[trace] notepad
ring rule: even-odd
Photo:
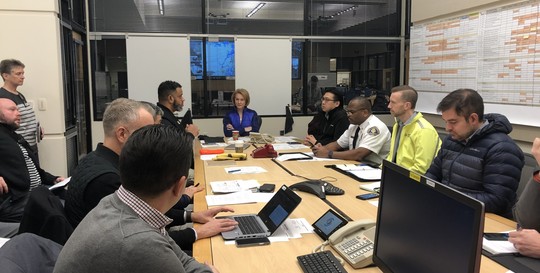
[[[218,181],[210,182],[210,185],[213,193],[228,193],[237,192],[245,190],[255,189],[261,186],[260,185],[257,181],[258,180],[230,180],[226,181]]]
[[[518,253],[518,251],[514,246],[513,244],[508,241],[502,241],[488,240],[484,237],[483,240],[482,248],[492,254],[497,255],[495,254],[514,253]]]
[[[335,167],[336,168],[347,173],[352,175],[355,176],[361,180],[367,181],[372,180],[372,181],[376,180],[380,180],[382,175],[382,170],[378,168],[374,168],[368,165],[362,164],[336,164]]]

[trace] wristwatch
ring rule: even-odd
[[[329,151],[328,152],[328,158],[332,159],[333,157],[333,152],[335,152],[331,150]]]

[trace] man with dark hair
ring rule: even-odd
[[[26,204],[31,190],[42,184],[52,185],[64,179],[58,176],[54,176],[40,168],[39,164],[36,160],[27,141],[20,135],[16,133],[21,121],[21,116],[17,106],[12,100],[4,98],[0,98],[0,202],[0,222],[20,222]]]
[[[184,102],[182,86],[178,83],[174,81],[164,81],[159,85],[158,90],[158,98],[159,102],[157,104],[163,111],[164,113],[162,117],[161,124],[166,125],[173,126],[180,129],[184,130],[192,134],[197,137],[199,133],[199,128],[194,124],[187,124],[185,128],[182,128],[181,121],[172,113],[176,111],[181,111],[184,105]]]
[[[127,141],[120,155],[119,167],[122,184],[116,192],[104,198],[83,220],[66,243],[59,255],[54,272],[128,272],[132,273],[141,272],[218,272],[214,266],[199,263],[184,253],[171,237],[167,233],[165,228],[172,220],[163,214],[172,208],[178,201],[184,190],[191,159],[188,155],[192,152],[193,137],[171,126],[150,125],[136,131]]]
[[[24,72],[25,65],[21,61],[14,59],[5,59],[0,62],[0,74],[5,84],[0,89],[0,98],[5,98],[10,99],[15,102],[21,115],[20,127],[15,132],[22,136],[23,136],[30,146],[30,150],[35,156],[36,162],[39,162],[37,142],[42,139],[43,133],[40,127],[33,108],[27,101],[24,95],[16,89],[23,85],[25,77]]]
[[[316,114],[308,125],[308,134],[305,139],[304,143],[311,146],[320,143],[324,145],[337,140],[347,129],[349,127],[349,123],[346,112],[343,108],[343,95],[335,89],[333,90],[327,90],[323,95],[321,99],[321,105],[322,111]]]
[[[430,165],[441,145],[441,141],[435,128],[423,117],[422,113],[416,112],[415,108],[418,96],[417,91],[413,88],[407,85],[403,85],[392,88],[391,92],[390,101],[387,106],[391,114],[395,117],[396,121],[393,128],[390,150],[387,160],[391,161],[410,170],[420,174],[424,174]]]
[[[484,114],[484,106],[482,97],[475,91],[471,89],[458,89],[447,95],[439,104],[437,108],[446,124],[446,130],[449,134],[443,141],[442,146],[427,172],[426,176],[447,185],[484,203],[486,212],[495,213],[508,218],[512,217],[511,211],[516,199],[516,194],[524,161],[523,152],[508,135],[512,130],[512,126],[506,117],[500,114]]]
[[[320,157],[332,158],[361,161],[373,165],[380,165],[383,159],[387,157],[390,147],[390,133],[386,125],[371,112],[371,103],[366,98],[360,97],[354,97],[349,103],[346,110],[350,124],[349,128],[343,133],[339,139],[326,145],[318,144],[312,147],[313,152],[315,156]]]

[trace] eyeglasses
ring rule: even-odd
[[[363,110],[368,110],[365,108],[359,108],[361,109],[353,110],[346,110],[345,112],[348,114],[354,115],[355,113]]]
[[[322,102],[334,101],[334,102],[338,100],[336,100],[323,97],[321,99]]]

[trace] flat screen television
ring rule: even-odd
[[[191,64],[191,76],[195,79],[203,79],[204,71],[206,67],[206,74],[209,79],[234,79],[235,75],[235,47],[233,41],[214,41],[216,42],[208,41],[206,43],[206,49],[204,53],[206,57],[206,63],[203,62],[203,40],[191,40],[190,42]]]
[[[464,273],[479,272],[481,255],[482,237],[484,226],[484,207],[483,203],[444,185],[417,174],[388,161],[383,161],[382,174],[373,260],[382,272],[403,273],[453,273],[457,272]]]
[[[301,78],[300,75],[299,57],[294,57],[293,55],[291,64],[292,66],[292,78],[293,80],[297,80]]]

